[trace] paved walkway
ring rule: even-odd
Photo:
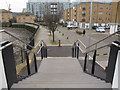
[[[74,42],[78,39],[82,41],[85,46],[88,46],[89,34],[89,30],[86,30],[86,34],[85,36],[76,34],[76,30],[78,29],[72,30],[67,30],[67,28],[65,27],[58,26],[57,31],[55,31],[55,39],[57,43],[56,45],[58,46],[58,41],[61,40],[62,47],[63,46],[72,46]],[[46,29],[48,28],[46,28],[42,26],[40,27],[41,29],[38,34],[36,38],[36,42],[35,43],[39,42],[40,40],[44,40],[44,42],[48,45],[46,46],[51,46],[51,44],[52,36],[49,36],[49,30]],[[102,49],[98,51],[97,50],[97,54],[100,54],[100,56],[97,56],[97,61],[101,66],[101,67],[105,68],[106,67],[108,63],[109,53],[109,48],[104,48]],[[108,36],[109,34],[108,32],[104,33],[100,33],[98,32],[92,31],[91,44],[96,42],[103,38],[104,37]],[[117,37],[112,37],[112,38],[106,40],[106,41],[102,42],[98,45],[99,46],[97,47],[102,46],[111,42],[112,41],[113,41],[117,39]],[[81,45],[82,50],[84,50],[86,49],[82,46]],[[93,53],[90,53],[90,56],[93,57]],[[93,47],[92,48],[92,49],[96,47],[95,46]],[[107,55],[102,55],[105,54],[106,54],[107,52]],[[68,40],[67,38],[68,36]]]
[[[39,31],[37,36],[35,40],[35,44],[36,44],[40,41],[42,40],[46,43],[47,47],[49,45],[51,45],[50,40],[49,32],[45,27],[41,26],[40,27],[40,31]]]
[[[48,57],[72,57],[72,47],[70,46],[64,46],[60,47],[56,46],[48,46],[47,50],[48,48],[47,52],[48,50]]]

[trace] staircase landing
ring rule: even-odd
[[[110,84],[105,82],[101,80],[96,78],[97,77],[93,77],[84,73],[77,59],[73,58],[45,58],[47,59],[43,59],[40,67],[38,73],[37,73],[34,75],[21,81],[18,83],[13,85],[12,88],[111,88],[111,86]]]

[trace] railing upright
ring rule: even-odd
[[[97,53],[96,49],[94,52],[93,59],[92,67],[91,74],[94,74],[95,70],[95,66],[96,58],[96,51]]]
[[[85,55],[84,67],[84,73],[86,71],[87,59],[87,52]]]
[[[30,70],[29,59],[27,51],[25,51],[26,60],[27,64],[27,68],[28,74],[29,76],[31,74]]]
[[[34,60],[35,68],[35,72],[37,72],[38,71],[37,66],[37,62],[36,57],[34,52]]]

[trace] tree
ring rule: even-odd
[[[53,36],[53,43],[55,41],[54,34],[54,33],[56,29],[58,24],[61,17],[61,15],[60,14],[55,12],[56,13],[51,13],[50,11],[46,11],[44,15],[44,21],[45,21],[48,28],[49,28],[50,32],[52,32]]]

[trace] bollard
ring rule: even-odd
[[[61,43],[59,39],[59,48],[61,45]]]

